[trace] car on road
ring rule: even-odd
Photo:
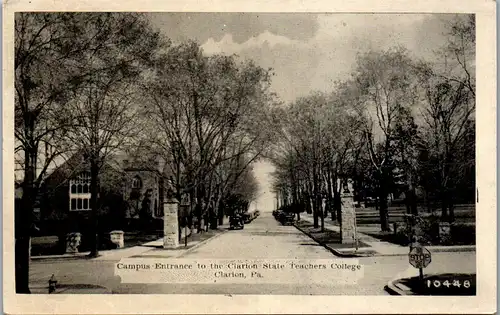
[[[291,225],[294,223],[295,219],[295,213],[283,212],[280,216],[279,220],[282,225]]]
[[[273,215],[277,221],[278,221],[283,225],[290,225],[294,223],[295,218],[295,214],[292,212],[286,212],[282,210],[274,210],[273,213]]]
[[[230,229],[232,230],[239,229],[243,229],[244,227],[244,220],[242,216],[238,214],[236,214],[230,217]]]
[[[282,214],[282,210],[273,210],[272,215],[276,218],[274,219],[278,219],[278,218],[280,214],[281,212]]]
[[[243,219],[245,224],[248,224],[252,222],[254,218],[253,213],[249,212],[245,212],[243,215]]]

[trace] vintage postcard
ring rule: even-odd
[[[33,1],[7,1],[3,7],[3,241],[4,311],[9,314],[360,313],[496,313],[496,52],[495,1],[316,1],[312,3],[292,1],[251,2],[237,1]]]

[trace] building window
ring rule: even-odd
[[[70,204],[70,211],[81,211],[90,210],[90,200],[91,196],[90,191],[90,174],[87,172],[82,172],[76,177],[70,180],[70,190],[69,194]]]
[[[141,177],[135,176],[132,181],[132,188],[134,189],[138,189],[142,188],[142,182],[140,178]]]

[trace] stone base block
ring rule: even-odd
[[[451,227],[450,223],[446,222],[440,222],[439,225],[439,233],[440,243],[445,245],[451,242]]]
[[[117,231],[112,231],[108,234],[110,234],[110,239],[113,244],[116,244],[117,248],[124,248],[124,233],[125,232],[116,230]]]
[[[68,233],[66,237],[66,253],[78,253],[78,247],[80,246],[81,242],[81,233],[80,233],[74,232],[76,233]]]
[[[168,235],[164,236],[164,241],[163,248],[168,249],[177,248],[179,245],[178,234],[171,234],[173,235]]]
[[[351,233],[349,234],[345,234],[341,235],[341,243],[344,244],[354,244],[356,243],[356,239],[354,235]]]

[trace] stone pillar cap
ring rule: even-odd
[[[174,197],[170,197],[172,198],[165,198],[164,203],[179,203],[179,201]]]

